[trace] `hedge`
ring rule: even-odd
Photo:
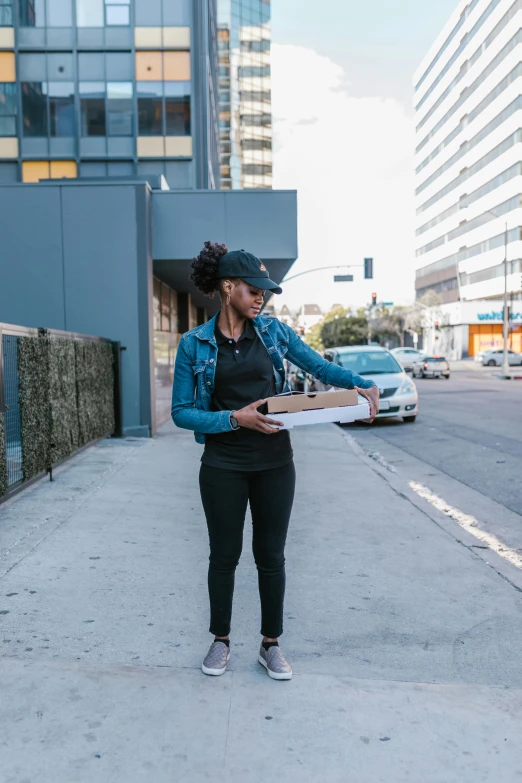
[[[50,341],[48,337],[20,337],[18,341],[18,363],[20,415],[22,450],[22,463],[23,478],[26,482],[46,469],[50,466],[50,445],[51,441],[49,395],[49,367]]]
[[[0,413],[0,498],[7,492],[8,482],[6,452],[5,429],[5,413]]]
[[[78,406],[79,436],[79,444],[83,445],[108,433],[114,432],[115,425],[114,408],[114,390],[113,353],[111,344],[106,343],[84,342],[77,341],[75,345],[76,367],[76,382]]]
[[[44,335],[37,337],[18,337],[18,389],[19,397],[23,480],[27,481],[74,453],[80,447],[113,432],[115,428],[114,401],[114,363],[112,343],[77,340]],[[6,460],[5,415],[0,413],[0,497],[6,493],[8,481]]]

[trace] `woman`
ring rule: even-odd
[[[277,429],[282,424],[259,411],[269,397],[286,390],[284,357],[326,384],[357,389],[370,400],[371,420],[377,415],[379,394],[375,384],[323,359],[282,322],[260,315],[267,292],[281,293],[281,288],[270,279],[267,269],[259,259],[243,250],[229,252],[224,245],[206,242],[203,250],[193,261],[191,279],[199,290],[212,297],[217,290],[221,298],[221,310],[212,320],[182,335],[176,359],[171,418],[177,426],[195,431],[196,442],[205,444],[200,472],[200,490],[209,533],[210,549],[208,580],[210,603],[210,632],[215,636],[201,668],[208,675],[223,675],[230,655],[230,631],[235,570],[241,555],[244,520],[249,503],[253,522],[253,552],[258,573],[263,638],[258,658],[272,679],[290,679],[293,673],[277,642],[283,630],[283,607],[285,587],[285,564],[284,551],[295,488],[295,472],[289,431]]]

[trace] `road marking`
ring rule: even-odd
[[[410,481],[409,485],[411,489],[437,509],[447,516],[453,519],[464,529],[476,538],[488,546],[492,550],[518,568],[522,570],[522,557],[514,550],[508,547],[495,536],[482,530],[479,521],[473,516],[465,513],[447,503],[446,501],[423,485],[414,481]]]

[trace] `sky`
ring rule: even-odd
[[[272,0],[272,104],[274,135],[274,188],[298,190],[299,257],[288,276],[316,267],[349,264],[354,268],[312,273],[288,282],[276,303],[296,309],[300,304],[316,302],[326,311],[335,304],[356,308],[369,302],[373,291],[379,300],[408,305],[414,298],[414,252],[413,161],[414,139],[412,100],[412,75],[456,7],[459,0],[439,0],[427,3],[416,0],[321,0]],[[374,258],[374,281],[364,281],[362,266],[365,255]],[[354,283],[333,283],[333,274],[354,274]]]

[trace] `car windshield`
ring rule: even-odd
[[[343,368],[351,370],[360,375],[372,375],[390,373],[402,373],[403,371],[401,367],[393,356],[389,353],[381,351],[373,351],[369,350],[364,352],[348,352],[339,354],[339,359]]]

